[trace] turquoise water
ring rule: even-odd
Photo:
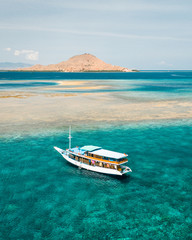
[[[37,82],[31,81],[23,81],[25,82],[14,83],[16,82],[6,83],[1,83],[0,85],[0,89],[6,90],[9,89],[21,88],[36,87],[40,87],[50,85],[57,85],[56,83],[52,82],[39,82],[35,81]]]
[[[0,90],[11,90],[14,88],[18,90],[27,90],[31,89],[32,90],[38,91],[37,86],[40,92],[48,92],[77,93],[95,93],[99,92],[120,93],[127,93],[128,96],[132,95],[136,95],[142,98],[146,96],[141,94],[145,94],[149,97],[149,93],[159,97],[160,99],[164,98],[168,98],[183,97],[191,98],[192,94],[192,71],[152,71],[154,72],[146,71],[141,72],[123,73],[74,73],[40,72],[0,72]],[[58,82],[71,81],[69,80],[80,81],[85,81],[88,85],[85,86],[104,86],[104,88],[92,89],[87,88],[85,89],[81,89],[71,88],[71,85],[66,85],[63,90],[63,86],[59,86]],[[47,86],[49,89],[42,88]],[[53,89],[50,87],[53,86]]]
[[[67,129],[64,121],[62,126],[58,127],[53,124],[53,129],[42,130],[28,129],[28,134],[20,129],[11,135],[5,134],[0,136],[0,239],[27,239],[45,239],[49,240],[72,239],[158,239],[188,240],[192,238],[192,120],[160,121],[133,123],[121,126],[117,122],[113,125],[109,125],[104,120],[103,125],[91,126],[87,120],[86,126],[72,126],[73,132],[72,146],[92,145],[101,146],[107,149],[129,154],[129,161],[128,165],[133,171],[129,176],[121,177],[113,177],[76,168],[65,161],[53,148],[54,145],[64,149],[68,146]],[[192,95],[192,71],[169,71],[165,72],[113,73],[36,73],[0,72],[0,91],[31,91],[35,93],[44,92],[107,92],[113,96],[117,94],[122,101],[139,102],[150,101],[152,105],[154,101],[163,100],[191,101]],[[70,81],[86,81],[87,86],[105,86],[105,89],[66,89],[62,89],[62,85],[58,85],[57,81]]]
[[[89,144],[97,145],[112,150],[128,153],[129,157],[128,165],[133,171],[131,175],[123,178],[108,176],[76,168],[68,163],[52,148],[55,146],[67,148],[67,128],[58,131],[35,133],[24,135],[2,136],[0,142],[0,203],[1,208],[0,221],[0,239],[155,239],[192,239],[192,128],[191,121],[166,122],[134,124],[120,126],[104,126],[100,128],[93,127],[73,128],[73,146]]]

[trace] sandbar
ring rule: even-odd
[[[167,100],[145,101],[137,99],[135,101],[132,97],[123,98],[118,94],[113,94],[108,92],[98,93],[66,93],[31,93],[23,91],[2,91],[0,94],[0,109],[1,113],[0,124],[0,133],[17,131],[18,130],[27,131],[32,128],[34,129],[43,128],[53,128],[71,125],[86,125],[90,124],[97,125],[105,123],[114,124],[122,124],[130,122],[154,120],[183,119],[192,119],[192,102],[184,99],[182,100]]]

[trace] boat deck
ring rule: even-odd
[[[98,156],[98,158],[90,156],[89,157],[86,153],[85,155],[85,150],[84,152],[81,148],[77,147],[76,148],[68,149],[69,152],[79,157],[85,158],[93,161],[106,163],[111,164],[120,165],[125,163],[129,161],[126,159],[122,160],[122,161],[106,160],[101,157]]]

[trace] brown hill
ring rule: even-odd
[[[129,72],[133,71],[131,70],[123,67],[111,65],[112,64],[108,64],[94,56],[86,53],[87,54],[78,55],[70,58],[69,60],[61,62],[57,64],[51,64],[46,66],[37,64],[31,67],[23,68],[19,68],[16,70],[23,71],[50,71],[69,72],[83,72],[112,71]]]

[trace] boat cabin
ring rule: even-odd
[[[77,147],[69,149],[69,157],[77,161],[83,162],[83,163],[96,166],[107,168],[118,169],[116,170],[121,170],[121,169],[120,165],[125,163],[128,162],[128,158],[127,160],[128,155],[126,154],[116,152],[104,149],[100,147],[94,146],[86,146],[82,147]]]

